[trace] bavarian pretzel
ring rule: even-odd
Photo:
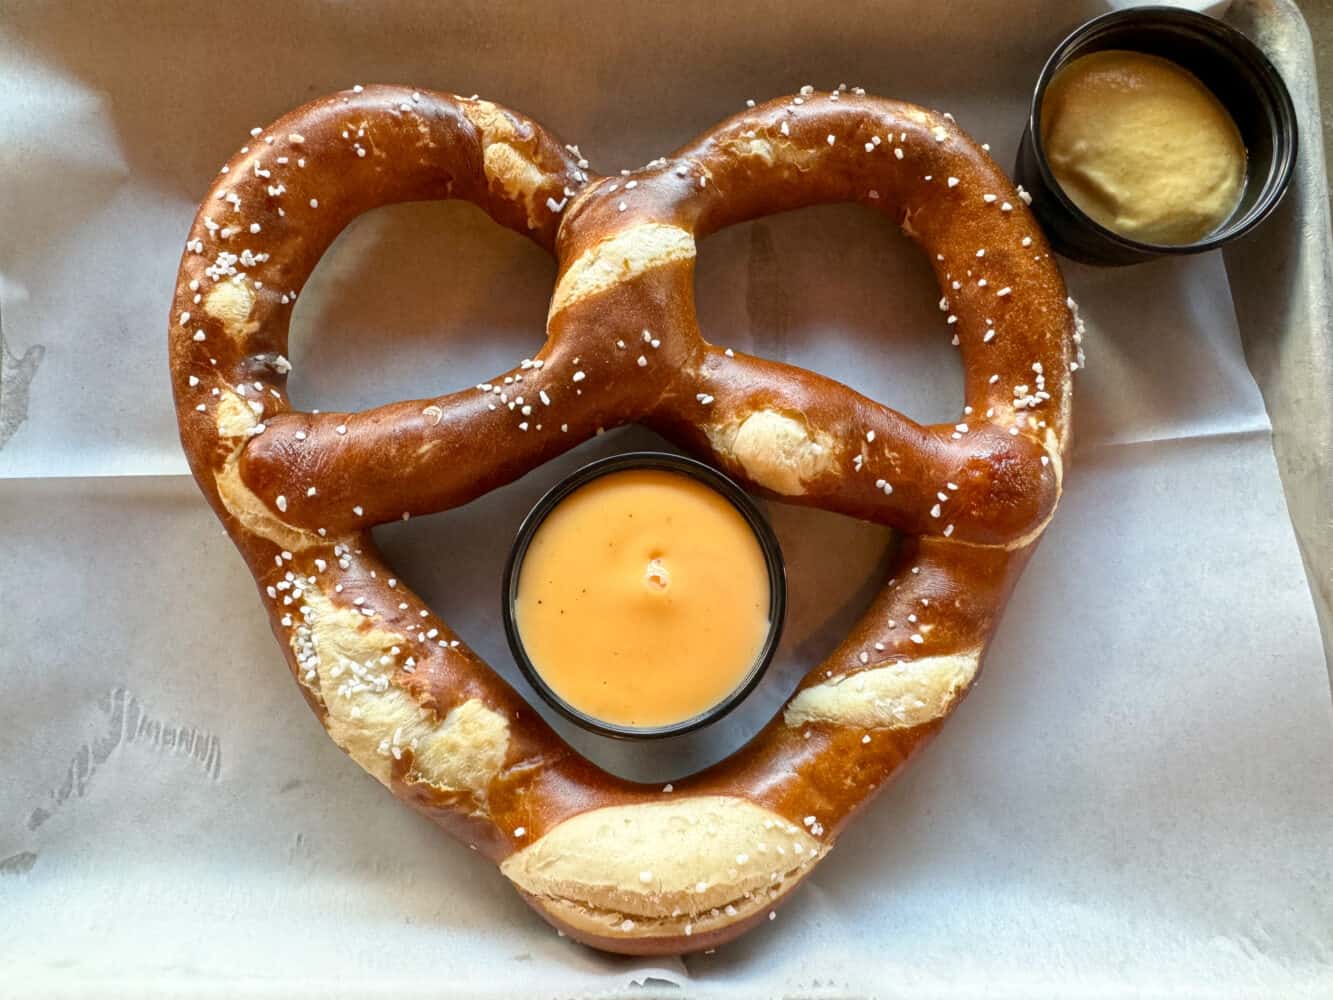
[[[181,438],[197,481],[249,565],[299,687],[335,742],[396,795],[490,858],[547,921],[591,946],[626,953],[669,953],[713,947],[765,919],[828,851],[846,822],[937,729],[972,683],[1004,600],[1058,503],[1068,432],[1077,320],[1053,258],[1023,199],[989,157],[946,115],[852,91],[811,91],[744,110],[670,156],[606,177],[531,120],[482,99],[377,85],[324,97],[259,130],[227,164],[201,204],[182,257],[170,325],[170,355]],[[673,786],[643,786],[606,774],[573,751],[381,561],[370,538],[372,525],[452,508],[513,480],[600,430],[641,421],[765,494],[890,525],[907,536],[895,572],[851,634],[804,679],[780,715],[734,756]],[[333,238],[359,213],[394,201],[464,198],[554,253],[559,265],[542,351],[480,386],[352,414],[295,411],[286,395],[288,319],[305,282]],[[825,377],[706,343],[697,326],[692,287],[696,240],[723,227],[780,210],[846,200],[889,214],[928,253],[940,286],[941,331],[960,348],[967,403],[956,423],[923,426]]]

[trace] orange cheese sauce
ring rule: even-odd
[[[638,469],[606,474],[575,490],[549,513],[533,536],[520,567],[514,618],[525,650],[540,676],[561,699],[586,714],[619,726],[652,729],[693,718],[723,700],[742,683],[759,657],[770,628],[770,585],[762,546],[742,515],[725,497],[685,474],[663,470]]]

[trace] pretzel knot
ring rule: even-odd
[[[225,167],[198,212],[180,267],[169,338],[181,438],[198,482],[250,566],[299,686],[335,742],[394,793],[491,858],[542,916],[580,940],[615,952],[660,953],[712,947],[764,919],[830,849],[842,825],[937,729],[972,683],[1003,602],[1060,497],[1078,322],[1043,237],[1008,178],[948,116],[854,92],[808,92],[746,110],[672,155],[620,176],[602,177],[530,119],[485,101],[394,87],[357,88],[313,102],[261,130]],[[898,568],[848,638],[807,675],[780,715],[733,757],[672,787],[642,786],[604,773],[574,752],[382,562],[371,540],[372,525],[465,504],[608,427],[639,420],[767,494],[890,525],[908,536]],[[285,392],[291,305],[325,249],[356,214],[395,201],[462,197],[555,253],[559,264],[542,351],[487,384],[352,414],[292,410]],[[827,378],[711,345],[699,334],[692,291],[696,240],[722,227],[776,211],[846,200],[889,214],[929,255],[942,292],[942,315],[962,354],[967,402],[956,424],[923,426]]]

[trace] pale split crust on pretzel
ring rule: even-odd
[[[1018,191],[947,115],[851,92],[803,93],[742,112],[671,156],[606,178],[530,120],[487,101],[396,87],[364,87],[323,98],[257,130],[212,186],[190,231],[172,310],[170,351],[182,440],[197,479],[252,569],[299,686],[336,743],[395,794],[486,854],[547,920],[585,942],[619,952],[662,953],[713,947],[766,918],[831,847],[840,829],[935,731],[973,683],[1002,604],[1060,498],[1079,325],[1054,262]],[[376,523],[454,507],[511,480],[605,428],[637,419],[775,496],[889,524],[908,536],[892,578],[844,642],[809,673],[779,716],[735,756],[672,787],[644,787],[608,775],[576,755],[378,559],[369,531]],[[560,265],[541,352],[490,382],[457,393],[349,414],[293,411],[285,394],[287,325],[299,291],[334,236],[359,213],[393,201],[462,197],[555,253]],[[706,344],[695,321],[691,286],[697,241],[713,230],[764,214],[826,201],[853,201],[890,214],[929,254],[941,287],[942,327],[963,355],[967,405],[956,424],[922,426],[824,377]]]
[[[828,850],[825,844],[802,828],[739,796],[699,795],[671,801],[608,807],[580,813],[503,862],[500,870],[525,892],[568,923],[594,934],[605,930],[607,913],[621,915],[619,931],[644,939],[679,930],[682,920],[703,932],[767,907]]]
[[[590,247],[564,270],[555,288],[549,311],[552,317],[570,306],[671,263],[692,260],[697,252],[692,234],[677,227],[655,223],[643,223],[616,233]]]
[[[809,429],[798,414],[790,415],[772,409],[762,409],[751,412],[743,418],[712,424],[705,429],[714,452],[727,456],[742,468],[750,480],[776,493],[789,496],[802,494],[806,483],[831,470],[841,449],[829,434]]]

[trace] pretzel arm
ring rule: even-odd
[[[454,508],[522,476],[534,467],[592,437],[604,423],[597,411],[556,405],[552,393],[533,380],[528,388],[508,386],[501,393],[476,387],[443,397],[399,402],[356,413],[287,413],[267,421],[265,432],[249,441],[240,458],[241,475],[254,494],[294,526],[337,533]],[[499,389],[504,380],[483,384]]]
[[[1025,535],[1049,516],[1057,499],[1058,481],[1042,447],[1026,435],[1012,435],[986,422],[923,426],[827,377],[798,368],[712,348],[692,388],[698,389],[693,400],[668,399],[650,423],[682,446],[721,465],[737,478],[790,502],[813,506],[884,524],[909,534],[936,534],[982,544],[1002,544]]]
[[[783,816],[814,815],[821,829],[832,836],[936,730],[940,722],[975,681],[998,615],[1022,566],[1001,549],[962,545],[943,539],[906,540],[888,582],[845,640],[805,677],[781,713],[739,753],[682,784],[682,791],[704,793],[715,788],[739,786]]]
[[[238,461],[243,481],[271,511],[297,527],[342,532],[411,516],[453,508],[506,483],[607,428],[643,418],[664,396],[663,381],[695,366],[703,351],[696,341],[668,334],[664,325],[645,343],[641,330],[611,339],[567,326],[568,316],[559,316],[552,322],[553,333],[537,356],[487,382],[442,397],[394,403],[357,413],[282,413],[264,418],[264,430],[248,441]],[[617,296],[645,296],[659,277],[645,276],[573,313],[605,314]]]

